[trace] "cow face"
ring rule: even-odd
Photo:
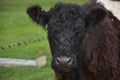
[[[27,12],[32,19],[34,21],[39,24],[43,25],[43,26],[47,24],[48,26],[48,38],[52,54],[52,67],[55,71],[64,73],[72,71],[77,68],[78,68],[78,63],[82,61],[78,61],[78,56],[83,53],[80,52],[81,45],[82,47],[82,42],[84,39],[85,34],[88,29],[89,29],[89,25],[94,25],[98,23],[104,18],[105,14],[105,13],[103,10],[99,9],[95,9],[91,11],[88,14],[84,12],[84,9],[77,5],[69,4],[65,4],[59,3],[55,5],[50,11],[46,12],[39,7],[40,6],[35,6],[28,8]]]

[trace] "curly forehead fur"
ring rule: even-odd
[[[73,27],[71,26],[75,24],[75,23],[79,18],[84,19],[85,12],[84,11],[79,5],[69,4],[57,3],[59,4],[56,4],[50,11],[51,16],[52,14],[49,24],[53,24],[55,26],[59,27],[57,26],[64,27],[65,29],[65,25],[67,27]],[[56,23],[54,24],[52,23]],[[63,24],[60,24],[61,23]]]
[[[58,14],[60,16],[64,17],[69,16],[69,18],[74,17],[74,15],[76,19],[79,15],[80,15],[84,13],[82,8],[79,6],[81,5],[71,4],[57,3],[52,9],[51,7],[51,11],[53,11],[53,13]],[[63,16],[63,14],[64,14],[64,15]],[[75,16],[75,15],[76,15],[77,16]],[[82,16],[81,15],[81,17],[82,17]]]

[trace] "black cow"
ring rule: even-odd
[[[33,6],[27,9],[27,12],[29,16],[30,16],[32,20],[41,25],[45,28],[47,24],[48,34],[48,38],[52,54],[52,67],[55,72],[56,78],[56,80],[120,80],[120,61],[119,52],[120,54],[119,47],[119,32],[118,27],[120,27],[120,21],[115,17],[107,10],[101,4],[97,3],[91,1],[81,6],[76,4],[70,4],[58,3],[52,8],[48,11],[44,11],[40,6]]]

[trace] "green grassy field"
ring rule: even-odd
[[[73,3],[81,4],[87,1],[87,0],[49,0],[0,0],[0,46],[2,46],[6,47],[5,51],[0,49],[0,57],[11,58],[30,59],[34,59],[40,56],[45,55],[47,56],[47,65],[41,68],[33,67],[0,67],[0,80],[54,80],[54,74],[51,68],[50,69],[51,58],[48,41],[47,40],[43,40],[39,42],[29,44],[25,46],[25,45],[13,47],[14,48],[7,48],[7,45],[9,44],[31,40],[43,37],[47,37],[47,34],[45,30],[44,30],[36,24],[31,21],[27,15],[26,12],[27,7],[28,7],[35,4],[41,5],[45,10],[49,10],[51,6],[53,6],[56,2],[60,2]]]

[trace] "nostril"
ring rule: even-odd
[[[56,61],[58,64],[61,63],[60,60],[59,56],[58,58],[57,56]]]
[[[71,65],[73,61],[73,59],[72,58],[68,58],[70,59],[66,62],[70,65]]]
[[[72,58],[69,58],[67,62],[70,63],[72,62]]]

